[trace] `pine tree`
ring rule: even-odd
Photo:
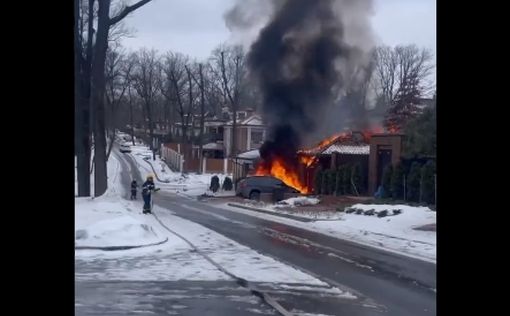
[[[419,202],[420,192],[421,167],[418,162],[413,162],[410,169],[409,174],[407,178],[407,200],[415,202]]]
[[[384,191],[383,198],[387,198],[391,197],[391,180],[393,172],[393,168],[391,164],[387,166],[386,166],[383,172],[382,180],[382,184],[383,190]]]
[[[362,181],[361,172],[361,165],[358,163],[356,163],[352,168],[351,180],[351,184],[354,186],[353,191],[355,194],[359,195],[361,191],[361,185]]]
[[[429,204],[435,204],[435,163],[432,161],[428,161],[421,169],[421,193],[422,197],[421,201],[425,202]]]
[[[351,180],[352,169],[350,165],[346,164],[345,166],[344,164],[343,179],[343,190],[345,195],[351,194],[352,193],[352,189]]]
[[[315,177],[314,190],[315,194],[319,195],[322,194],[322,190],[323,174],[322,170],[318,169],[315,173]]]
[[[392,174],[390,186],[391,186],[391,195],[393,199],[403,199],[403,195],[404,191],[403,186],[404,172],[402,164],[398,164],[394,169]]]
[[[411,74],[408,78],[403,78],[403,82],[400,86],[399,90],[397,91],[395,99],[388,111],[384,123],[385,127],[390,131],[398,131],[402,130],[408,121],[412,118],[417,116],[420,112],[418,106],[421,93],[419,86],[419,82],[417,74]]]
[[[337,174],[336,181],[337,179],[336,187],[336,191],[338,196],[343,195],[345,194],[344,189],[343,178],[344,170],[344,166],[340,166],[337,170]]]

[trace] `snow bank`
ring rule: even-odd
[[[124,216],[113,219],[101,220],[83,229],[76,230],[76,246],[82,246],[97,247],[118,246],[135,245],[152,244],[160,242],[164,240],[153,227],[129,216]]]
[[[280,201],[276,206],[276,207],[280,205],[285,206],[301,206],[316,205],[321,201],[317,198],[313,198],[302,196],[300,197],[295,197]]]
[[[156,184],[162,184],[170,182],[174,179],[178,178],[181,175],[170,170],[170,169],[160,158],[157,154],[156,156],[156,160],[151,159],[153,158],[152,151],[150,151],[149,147],[141,145],[137,145],[135,146],[131,146],[131,156],[135,161],[137,165],[143,179],[145,179],[147,175],[152,174],[156,174],[155,180]]]
[[[349,240],[367,245],[434,262],[436,258],[436,235],[435,231],[416,230],[417,227],[436,223],[436,213],[426,207],[414,207],[406,205],[355,204],[351,207],[365,211],[374,210],[374,215],[370,216],[362,214],[338,212],[338,220],[303,222],[242,209],[223,204],[222,208],[256,217],[278,222],[331,236],[336,238]],[[377,213],[388,209],[388,216],[378,218]],[[397,215],[393,215],[393,210],[401,210]],[[293,212],[289,214],[299,215]]]
[[[145,215],[141,214],[141,205],[121,198],[125,193],[125,189],[121,182],[120,176],[121,170],[120,162],[113,153],[109,158],[107,163],[108,181],[108,191],[103,195],[96,198],[87,197],[79,198],[75,198],[75,246],[98,247],[123,246],[138,246],[156,243],[164,241],[166,237],[158,227],[157,223]]]
[[[226,177],[231,175],[216,174],[212,174],[208,173],[204,174],[189,173],[187,174],[178,174],[170,180],[168,184],[162,187],[167,191],[171,191],[182,194],[182,195],[196,197],[205,194],[211,196],[235,196],[235,190],[227,191],[223,191],[221,187]],[[220,190],[215,193],[209,190],[211,179],[215,175],[219,177],[220,183]]]

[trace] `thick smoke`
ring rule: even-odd
[[[324,132],[324,118],[328,116],[333,105],[355,85],[363,80],[363,71],[358,71],[368,63],[372,40],[369,17],[372,10],[372,0],[276,0],[271,2],[272,13],[264,18],[269,21],[259,32],[248,53],[247,60],[250,74],[254,79],[263,95],[263,117],[269,128],[269,138],[261,149],[261,156],[265,161],[273,155],[292,160],[298,150],[310,137]],[[247,29],[256,24],[257,18],[241,14],[250,10],[249,5],[243,7],[241,2],[225,16],[230,29]],[[318,137],[329,136],[323,134]]]

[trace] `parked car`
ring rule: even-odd
[[[237,195],[254,200],[259,200],[262,193],[273,193],[277,190],[281,190],[285,193],[299,193],[298,191],[284,183],[281,180],[271,176],[252,176],[241,180],[238,184],[236,192]]]
[[[127,143],[122,143],[120,146],[120,152],[123,153],[130,153],[131,151],[131,146]]]

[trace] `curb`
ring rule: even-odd
[[[168,236],[166,239],[160,242],[149,244],[133,246],[114,246],[102,247],[82,246],[75,246],[75,250],[95,250],[112,251],[125,250],[137,248],[147,247],[151,246],[160,245],[168,241]]]
[[[236,207],[239,208],[258,212],[276,216],[287,218],[303,222],[314,222],[318,220],[311,219],[295,216],[288,214],[281,214],[252,207],[242,205],[234,203],[227,203],[228,206]]]

